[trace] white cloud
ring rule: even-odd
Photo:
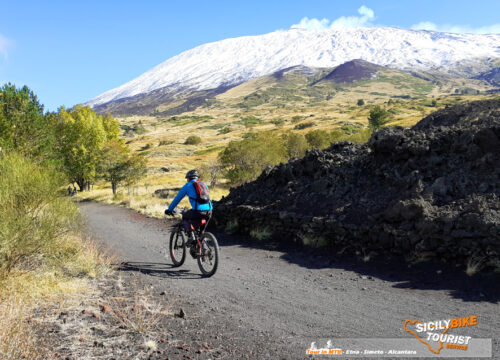
[[[427,30],[444,32],[457,33],[487,34],[500,33],[500,24],[496,24],[485,26],[475,28],[467,25],[455,25],[447,24],[439,25],[429,21],[425,21],[411,26],[411,29],[418,30]]]
[[[375,14],[373,10],[364,5],[362,5],[358,10],[359,16],[342,16],[332,21],[326,18],[321,19],[304,17],[298,24],[291,25],[291,28],[315,30],[321,29],[334,28],[368,27],[373,26],[373,21],[375,18]],[[441,25],[428,21],[423,21],[411,26],[411,29],[418,30],[426,30],[443,32],[458,33],[487,34],[495,34],[500,33],[500,23],[481,27],[474,27],[466,25],[459,25],[445,24]]]
[[[321,20],[314,18],[310,19],[307,17],[302,18],[300,22],[291,26],[291,28],[306,29],[311,29],[313,30],[330,28],[349,27],[365,27],[372,26],[372,20],[375,18],[374,11],[363,4],[358,10],[359,16],[342,16],[330,22],[330,20],[325,18]]]
[[[8,53],[8,48],[11,44],[11,41],[5,37],[0,34],[0,55],[2,55],[6,60]]]

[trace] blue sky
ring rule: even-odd
[[[204,43],[244,35],[255,35],[292,27],[317,28],[335,26],[395,26],[403,28],[421,28],[457,32],[500,33],[500,2],[490,0],[460,1],[439,0],[399,1],[337,1],[333,0],[281,1],[263,0],[241,1],[111,1],[26,1],[0,0],[0,84],[10,82],[31,87],[48,110],[56,110],[60,105],[68,106],[83,102],[132,79],[178,53]]]

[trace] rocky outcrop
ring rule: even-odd
[[[229,195],[216,204],[215,219],[219,226],[237,225],[239,231],[246,233],[259,228],[272,232],[275,240],[332,246],[338,250],[360,251],[366,253],[393,253],[401,255],[431,256],[450,262],[465,263],[471,259],[481,261],[484,266],[498,266],[500,247],[500,100],[493,100],[467,103],[441,110],[425,118],[412,128],[390,127],[375,132],[367,144],[357,145],[346,142],[333,144],[326,150],[312,150],[303,158],[265,170],[257,180],[231,190]]]

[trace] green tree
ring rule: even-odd
[[[304,135],[298,133],[288,132],[283,137],[288,157],[291,158],[300,158],[304,156],[306,152],[309,147],[309,145]]]
[[[104,180],[111,182],[113,194],[116,194],[117,187],[119,183],[125,180],[127,176],[127,166],[129,158],[129,149],[120,141],[113,139],[106,143],[103,148],[100,162],[99,163],[99,171]]]
[[[389,113],[384,109],[383,109],[378,105],[377,105],[370,111],[368,119],[369,125],[370,127],[374,129],[378,129],[382,127],[388,121]]]
[[[100,116],[88,107],[78,105],[68,111],[61,107],[57,116],[58,123],[57,128],[58,150],[62,160],[64,169],[70,180],[77,183],[82,192],[86,184],[95,180],[97,173],[97,168],[101,159],[101,152],[105,143],[111,139],[117,138],[118,130],[118,123],[110,120],[109,116],[104,117]]]
[[[147,175],[147,160],[145,156],[141,155],[134,155],[129,156],[126,166],[126,174],[125,181],[128,186],[135,184]]]
[[[287,160],[287,151],[283,143],[282,138],[273,134],[265,132],[257,134],[240,141],[231,141],[228,145],[219,155],[219,161],[224,168],[226,177],[232,185],[238,185],[248,181],[255,180],[265,167],[278,164]]]
[[[9,83],[4,85],[0,89],[0,147],[7,149],[12,149],[21,152],[24,156],[35,157],[40,156],[47,158],[53,150],[54,138],[54,128],[53,117],[49,116],[44,116],[43,112],[44,106],[40,104],[36,95],[26,86],[18,89],[16,86]]]
[[[305,137],[310,146],[314,148],[318,148],[322,149],[327,147],[331,144],[331,140],[332,140],[330,135],[327,131],[323,130],[312,130],[305,135]]]

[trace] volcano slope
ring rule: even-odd
[[[257,180],[232,189],[229,195],[216,204],[215,219],[218,226],[234,228],[243,233],[252,233],[257,239],[269,235],[278,241],[317,246],[328,246],[338,251],[356,252],[369,256],[389,253],[406,258],[433,258],[456,264],[475,264],[484,269],[498,268],[500,244],[500,99],[462,104],[435,112],[422,120],[412,128],[388,127],[375,132],[367,144],[357,145],[346,142],[333,144],[325,150],[311,150],[302,158],[265,170]]]

